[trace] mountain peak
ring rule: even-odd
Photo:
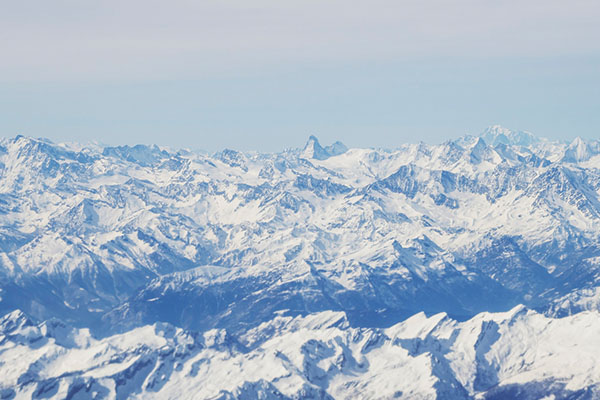
[[[348,149],[342,142],[338,141],[334,142],[331,146],[322,147],[317,137],[311,134],[302,152],[301,157],[311,159],[324,160],[329,158],[333,156],[339,155],[345,153]]]
[[[585,140],[578,136],[570,143],[566,149],[564,154],[563,161],[570,162],[578,162],[587,161],[593,155],[593,151]]]
[[[482,134],[486,134],[503,135],[507,136],[512,135],[513,131],[498,124],[494,124],[487,127],[482,133]]]
[[[302,156],[305,158],[323,160],[329,158],[329,154],[325,150],[320,144],[316,136],[311,135],[308,140],[302,152]]]
[[[570,143],[569,148],[573,148],[585,146],[586,144],[586,142],[579,136],[578,136]]]
[[[155,145],[150,146],[139,144],[132,146],[127,145],[112,147],[108,146],[103,149],[102,154],[105,156],[111,156],[116,158],[120,158],[127,161],[139,163],[141,165],[147,166],[152,165],[164,158],[167,158],[171,155],[166,151],[161,149]]]
[[[483,138],[487,143],[493,146],[500,144],[524,146],[528,146],[540,140],[528,131],[514,131],[497,124],[490,126],[480,133],[479,137]]]
[[[326,145],[325,150],[332,156],[334,156],[342,154],[348,151],[348,149],[342,142],[338,141],[337,141],[332,144],[333,145],[327,146]]]

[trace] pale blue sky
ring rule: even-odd
[[[215,150],[226,148],[272,151],[301,146],[311,133],[326,144],[338,139],[353,147],[394,147],[405,142],[438,142],[467,133],[475,133],[494,123],[555,139],[600,138],[600,1],[521,0],[517,1],[459,0],[372,1],[355,4],[339,1],[187,1],[113,1],[60,0],[51,2],[25,0],[4,5],[0,18],[0,136],[13,136],[18,133],[60,141],[98,141],[110,144],[148,143]]]

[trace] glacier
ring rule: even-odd
[[[312,135],[304,146],[277,153],[241,152],[229,149],[214,153],[142,145],[113,147],[94,144],[62,143],[22,136],[0,140],[0,316],[0,398],[523,398],[599,398],[600,335],[600,142],[595,140],[552,141],[494,125],[481,133],[436,144],[404,144],[392,150],[347,148],[341,141],[325,147]]]

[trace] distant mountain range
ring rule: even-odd
[[[276,153],[243,153],[228,149],[211,155],[144,145],[111,147],[55,143],[23,136],[0,140],[0,315],[6,315],[0,324],[0,398],[103,398],[459,398],[600,398],[600,305],[600,142],[580,139],[565,144],[538,138],[529,133],[492,126],[477,136],[467,136],[437,145],[407,144],[395,149],[349,149],[340,142],[323,147],[313,135],[303,148]]]

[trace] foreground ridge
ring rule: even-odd
[[[244,398],[282,399],[305,398],[425,398],[482,399],[556,396],[560,398],[597,398],[600,394],[597,342],[600,332],[600,313],[588,312],[561,319],[552,319],[519,306],[505,313],[482,313],[465,322],[457,322],[443,313],[427,317],[421,313],[386,329],[350,327],[344,312],[323,312],[304,317],[279,316],[233,338],[226,330],[212,330],[201,333],[186,331],[164,323],[157,323],[99,340],[93,338],[88,331],[71,328],[56,320],[39,324],[15,322],[26,317],[19,313],[8,314],[0,323],[2,339],[0,354],[12,367],[1,366],[3,398],[161,398]]]

